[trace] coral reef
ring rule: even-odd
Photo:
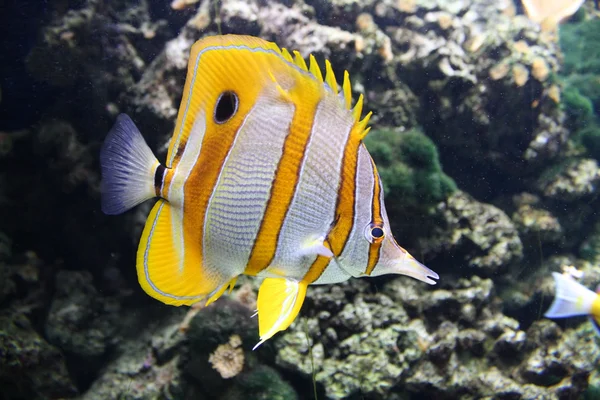
[[[589,326],[563,332],[555,323],[547,320],[535,322],[526,330],[521,330],[517,321],[501,314],[494,302],[494,286],[491,280],[476,278],[460,279],[452,288],[428,291],[404,278],[392,280],[376,291],[365,282],[349,282],[332,291],[316,288],[312,289],[309,299],[315,306],[277,342],[277,365],[300,374],[310,375],[312,371],[311,353],[318,382],[325,388],[328,398],[347,398],[359,393],[366,398],[389,398],[390,393],[404,393],[407,397],[414,396],[449,399],[465,396],[472,398],[574,398],[583,394],[587,387],[587,377],[594,369],[600,355]]]

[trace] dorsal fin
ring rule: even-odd
[[[294,53],[295,58],[294,59],[294,63],[302,69],[302,70],[307,71],[308,71],[308,68],[306,63],[299,51],[295,50]]]
[[[291,55],[286,48],[282,48],[281,51],[281,53],[284,58],[287,61],[291,63],[295,62],[294,61]]]
[[[352,98],[351,89],[351,85],[348,71],[345,70],[344,72],[343,89],[345,104],[346,109],[350,110]]]
[[[313,75],[319,81],[329,87],[334,94],[339,96],[340,100],[346,109],[352,111],[353,117],[357,126],[358,137],[361,141],[366,136],[370,129],[367,125],[373,112],[370,112],[361,120],[364,99],[362,94],[359,96],[353,109],[351,109],[352,99],[352,87],[348,71],[344,70],[343,84],[341,93],[338,88],[338,83],[329,60],[325,59],[325,78],[323,78],[322,72],[313,54],[309,54],[309,66],[298,50],[293,50],[293,55],[285,48],[276,48],[284,59],[300,68],[301,70],[306,71]]]
[[[322,74],[319,66],[314,56],[311,54],[309,58],[309,63],[310,65],[309,70],[313,76],[314,76],[322,83],[324,82]]]
[[[330,63],[329,60],[325,60],[326,72],[325,80],[327,84],[336,95],[338,92],[338,85],[333,71]]]

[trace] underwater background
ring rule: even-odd
[[[599,340],[586,317],[552,321],[543,317],[555,294],[552,273],[572,265],[583,273],[582,283],[593,290],[600,281],[600,165],[600,14],[595,1],[588,1],[557,30],[548,30],[525,15],[521,3],[508,0],[193,0],[34,0],[1,2],[0,123],[0,399],[546,399],[600,399]],[[206,308],[195,310],[166,306],[145,295],[136,280],[135,251],[150,203],[119,217],[106,217],[100,210],[98,158],[101,144],[119,112],[131,116],[160,158],[164,158],[183,90],[190,47],[198,38],[221,33],[252,34],[331,63],[338,78],[348,69],[354,83],[353,91],[365,95],[365,108],[374,112],[366,144],[380,170],[393,231],[399,243],[441,276],[438,284],[432,287],[406,277],[388,276],[309,288],[304,307],[293,326],[252,352],[259,334],[255,317],[257,280],[240,278],[233,292]]]

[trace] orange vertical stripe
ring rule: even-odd
[[[324,245],[330,249],[336,257],[342,253],[352,230],[354,222],[354,218],[356,195],[356,183],[358,156],[358,150],[361,143],[358,139],[356,123],[352,129],[344,152],[341,169],[341,180],[339,188],[335,214],[336,222],[334,226],[327,236]],[[318,256],[309,269],[303,280],[304,282],[312,283],[319,279],[327,267],[330,261],[330,257]]]
[[[255,275],[270,266],[275,255],[280,232],[286,215],[297,187],[301,167],[310,137],[317,107],[323,95],[322,85],[312,79],[307,79],[297,83],[297,86],[289,91],[289,96],[296,106],[296,110],[290,126],[290,131],[284,143],[283,152],[276,171],[275,177],[272,184],[270,197],[253,247],[245,273],[249,275]]]
[[[371,223],[380,227],[383,223],[383,219],[381,213],[381,183],[374,161],[370,158],[373,170],[374,182],[372,206],[372,219]],[[367,267],[365,271],[365,275],[371,275],[376,265],[379,260],[381,247],[383,240],[373,241],[369,247],[369,255]]]

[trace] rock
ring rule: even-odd
[[[224,400],[237,400],[242,398],[250,400],[296,400],[298,396],[293,387],[283,379],[275,369],[264,365],[253,369],[238,376],[234,384],[225,393],[221,398]]]
[[[443,222],[440,226],[436,228],[432,236],[421,240],[420,247],[430,260],[443,254],[445,265],[448,259],[454,258],[452,264],[461,267],[469,267],[472,273],[488,276],[492,274],[504,273],[508,272],[508,267],[522,258],[523,246],[515,226],[504,212],[491,205],[478,202],[468,195],[459,191],[449,197],[449,199],[438,206],[437,214]]]
[[[119,301],[115,298],[107,298],[98,293],[92,282],[92,275],[86,271],[60,271],[56,276],[56,292],[50,305],[50,309],[45,327],[45,331],[49,341],[63,350],[78,357],[90,359],[104,355],[117,339],[116,324],[121,311]]]
[[[131,315],[126,320],[131,329],[137,331],[125,336],[123,341],[117,344],[118,350],[115,357],[107,363],[89,389],[81,396],[79,400],[90,400],[111,399],[182,398],[187,394],[191,396],[198,396],[199,390],[191,385],[184,377],[180,366],[182,354],[182,342],[186,337],[179,331],[178,326],[182,319],[182,310],[170,308],[171,313],[163,312],[157,315],[156,310],[142,309],[137,316]],[[143,313],[155,316],[151,321],[144,321]],[[158,359],[157,354],[170,355],[166,358]],[[143,325],[143,329],[135,328]],[[169,350],[176,347],[177,351]]]
[[[19,315],[9,316],[0,316],[0,381],[3,395],[7,398],[68,398],[77,394],[77,390],[69,375],[63,355],[59,349],[51,345],[33,329],[31,322],[25,316]]]
[[[541,204],[537,204],[539,199],[534,196],[533,205],[525,201],[516,200],[517,206],[517,210],[513,213],[511,218],[519,232],[521,239],[529,244],[536,243],[550,243],[559,241],[563,235],[563,230],[559,220],[549,211],[543,208]]]
[[[541,177],[537,184],[539,188],[545,196],[553,200],[564,202],[571,202],[582,199],[588,198],[596,193],[596,189],[600,182],[600,172],[597,161],[592,159],[578,159],[562,163],[558,168],[554,168]]]

